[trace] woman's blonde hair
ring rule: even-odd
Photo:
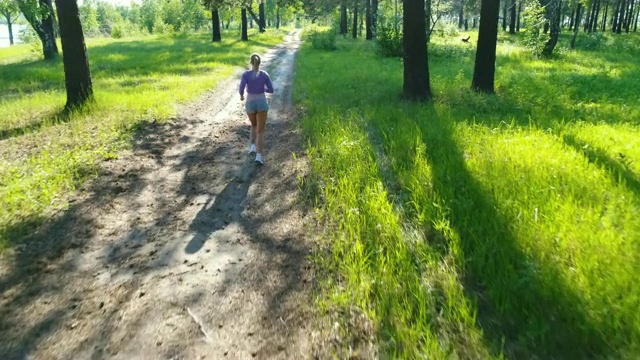
[[[251,65],[256,65],[253,63],[257,61],[258,66],[259,65],[261,61],[261,58],[259,54],[255,53],[253,53],[250,58],[250,61]]]

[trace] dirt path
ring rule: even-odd
[[[186,107],[169,124],[150,126],[138,139],[134,149],[117,160],[103,163],[100,178],[85,185],[72,201],[72,207],[27,240],[26,245],[5,253],[0,262],[0,359],[188,359],[307,358],[311,354],[309,314],[308,308],[311,273],[308,242],[304,235],[305,215],[297,199],[298,176],[304,175],[304,160],[295,160],[291,153],[301,154],[301,138],[295,125],[290,89],[295,54],[300,44],[298,34],[292,34],[284,43],[263,56],[263,64],[273,77],[276,94],[271,102],[267,135],[266,166],[257,166],[247,154],[249,127],[237,91],[237,76]]]

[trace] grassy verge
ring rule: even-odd
[[[24,46],[0,50],[2,87],[0,95],[0,251],[23,234],[32,231],[55,211],[67,206],[65,196],[95,171],[96,160],[117,156],[118,151],[128,146],[134,130],[146,121],[162,121],[175,113],[177,104],[191,99],[231,75],[238,66],[246,66],[248,54],[261,51],[282,41],[285,31],[269,31],[263,34],[251,33],[249,42],[241,42],[238,32],[224,32],[222,44],[211,44],[208,35],[196,35],[174,39],[166,38],[90,39],[88,45],[96,101],[81,111],[67,116],[60,115],[65,101],[64,76],[61,61],[47,62],[41,61],[29,62],[29,46]]]
[[[632,358],[640,355],[640,287],[634,279],[640,268],[640,189],[638,180],[640,155],[640,100],[635,94],[639,93],[638,37],[606,37],[600,47],[565,53],[555,60],[535,60],[515,41],[501,43],[498,52],[497,95],[470,93],[474,48],[455,39],[439,40],[430,47],[430,61],[435,100],[424,105],[401,102],[402,65],[399,59],[378,59],[371,44],[343,40],[337,52],[322,52],[305,45],[298,58],[294,87],[295,103],[306,111],[303,126],[310,143],[311,174],[304,188],[316,200],[326,227],[317,261],[326,273],[317,301],[320,309],[337,317],[346,345],[357,351],[364,346],[357,334],[374,331],[381,357],[406,358],[492,358]],[[367,315],[368,326],[349,317],[355,308]],[[626,49],[612,55],[611,46]]]

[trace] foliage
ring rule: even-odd
[[[397,28],[392,19],[387,16],[380,15],[378,19],[378,23],[376,39],[379,53],[383,56],[388,57],[399,57],[403,56],[403,35],[401,26]]]
[[[79,8],[80,18],[84,33],[86,37],[96,36],[100,34],[100,25],[98,21],[98,17],[96,8],[96,4],[94,0],[85,0]]]
[[[524,31],[524,43],[530,50],[533,55],[537,57],[541,55],[549,36],[548,34],[544,34],[543,30],[548,21],[545,15],[545,8],[537,1],[533,0],[528,2],[527,6],[523,11],[523,20],[527,25]]]
[[[68,205],[68,196],[88,178],[94,176],[96,162],[102,159],[116,157],[119,150],[129,146],[133,131],[148,121],[162,121],[175,112],[177,103],[191,100],[234,72],[237,67],[246,67],[246,53],[264,52],[266,48],[280,42],[285,33],[274,30],[260,35],[257,30],[250,35],[256,41],[238,42],[239,35],[236,31],[223,38],[223,42],[212,47],[208,35],[188,36],[178,40],[163,38],[145,37],[122,40],[96,38],[87,40],[88,55],[91,61],[93,83],[97,100],[81,112],[76,112],[67,117],[57,115],[65,102],[64,74],[61,63],[30,62],[25,60],[29,50],[27,44],[0,50],[0,76],[3,85],[0,89],[0,185],[0,249],[17,244],[21,234],[36,231],[38,225]],[[4,57],[5,52],[10,53],[12,57]]]
[[[0,0],[0,15],[2,15],[2,21],[6,21],[7,19],[13,23],[16,19],[20,12],[15,0]]]
[[[336,32],[333,28],[322,30],[317,27],[311,27],[309,30],[308,38],[315,49],[331,51],[336,49]]]
[[[532,59],[528,49],[519,44],[498,45],[496,95],[478,94],[467,89],[474,62],[467,50],[446,50],[446,56],[429,57],[430,71],[437,96],[428,105],[401,102],[402,64],[397,60],[373,56],[366,43],[351,42],[330,55],[304,45],[297,60],[294,102],[306,111],[301,124],[309,142],[310,174],[302,181],[303,196],[318,207],[323,226],[316,255],[320,285],[316,301],[323,315],[331,316],[331,337],[343,342],[335,357],[344,358],[360,351],[365,338],[377,337],[378,353],[390,358],[414,359],[423,358],[541,358],[635,358],[640,351],[640,287],[637,280],[640,233],[640,114],[638,50],[613,54],[608,51],[574,51],[553,62]],[[606,34],[606,40],[618,44],[627,39]],[[445,46],[468,48],[460,41]],[[631,41],[639,42],[638,34],[630,34]],[[570,34],[560,39],[567,43]],[[434,39],[440,50],[445,47]]]
[[[598,49],[605,50],[601,47],[606,41],[605,35],[600,32],[595,32],[593,33],[589,33],[585,34],[580,38],[579,45],[581,48],[588,49]]]

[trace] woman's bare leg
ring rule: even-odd
[[[251,125],[251,144],[255,144],[256,143],[257,127],[257,113],[248,113],[248,115]]]
[[[261,111],[257,113],[257,143],[256,141],[257,149],[257,153],[261,153],[263,152],[264,140],[264,132],[266,124],[267,116],[267,111]]]

